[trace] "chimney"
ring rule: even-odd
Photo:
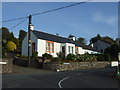
[[[93,47],[93,43],[91,43],[90,46]]]
[[[33,32],[34,28],[34,25],[30,24],[30,28]]]
[[[69,35],[68,38],[73,41],[76,41],[76,37],[72,35]]]

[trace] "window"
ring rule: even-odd
[[[74,49],[74,47],[70,46],[68,46],[68,51],[69,55],[71,52],[73,55]]]
[[[70,46],[68,46],[68,51],[70,54]]]
[[[46,52],[48,52],[53,53],[54,51],[54,42],[50,41],[46,41]]]
[[[62,52],[65,53],[65,46],[62,46]]]
[[[73,53],[73,47],[71,47],[72,49],[72,55]]]

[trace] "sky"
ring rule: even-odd
[[[109,36],[115,39],[118,37],[118,3],[116,2],[87,2],[85,3],[71,7],[48,13],[35,16],[32,17],[32,24],[34,25],[34,29],[40,31],[41,31],[49,33],[54,34],[58,33],[60,36],[67,37],[71,34],[77,37],[85,37],[88,42],[86,43],[89,43],[89,40],[98,34],[99,34],[102,36]],[[5,20],[17,18],[27,16],[31,14],[32,14],[49,10],[61,7],[72,4],[77,3],[75,2],[3,2],[2,5],[2,20]],[[22,30],[28,31],[28,20],[27,20],[21,24],[15,28],[14,28],[9,31],[13,32],[16,37],[18,37],[19,31],[19,30],[23,29]],[[2,24],[3,27],[7,27],[9,29],[17,24],[23,20],[17,20],[19,21],[15,21],[3,23]]]

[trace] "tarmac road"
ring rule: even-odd
[[[8,74],[4,74],[2,79],[3,79],[2,87],[5,88],[118,88],[120,85],[119,80],[115,78],[114,73],[115,75],[115,68],[107,68],[103,69],[98,69],[86,70],[68,71],[57,72],[51,71],[46,71],[40,70],[33,72],[35,71],[31,71],[31,73],[20,73]]]

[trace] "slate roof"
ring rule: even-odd
[[[97,50],[91,47],[91,46],[79,44],[67,38],[56,35],[51,34],[39,31],[33,30],[32,32],[34,33],[36,37],[40,39],[52,41],[62,43],[71,43],[76,45],[74,46],[84,47],[82,48],[95,51]]]
[[[101,39],[97,39],[107,43],[112,44],[113,42],[107,40]]]

